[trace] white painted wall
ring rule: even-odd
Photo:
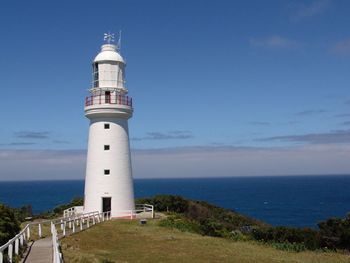
[[[129,143],[128,126],[127,119],[113,118],[99,118],[92,119],[90,123],[85,185],[85,189],[84,212],[98,211],[102,212],[102,197],[111,197],[112,217],[123,216],[117,211],[130,210],[134,210],[134,197],[131,164]],[[104,129],[104,123],[110,123],[110,129]],[[110,145],[110,151],[104,151],[104,145]],[[110,175],[104,175],[104,169],[110,169]]]

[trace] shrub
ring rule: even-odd
[[[301,252],[306,250],[307,249],[303,243],[271,243],[272,246],[277,249],[287,251]]]
[[[184,213],[188,208],[188,200],[187,200],[180,196],[164,195],[158,195],[152,198],[146,198],[138,199],[137,202],[140,203],[147,203],[153,205],[155,210],[163,212],[169,212]]]
[[[200,221],[200,229],[203,235],[214,236],[218,237],[222,237],[228,235],[228,230],[227,232],[223,225],[223,224],[212,218],[208,218]]]
[[[17,219],[15,215],[14,210],[2,204],[0,204],[0,246],[4,244],[10,239],[16,235],[20,230],[20,223]]]
[[[271,243],[292,244],[302,244],[308,249],[314,250],[320,247],[320,237],[319,233],[315,230],[309,229],[307,228],[303,229],[284,227],[266,227],[264,228],[259,228],[255,229],[252,233],[253,237],[257,240]]]
[[[173,228],[177,229],[181,231],[186,232],[200,233],[200,229],[198,224],[195,222],[190,221],[184,218],[179,215],[172,215],[160,221],[159,225],[164,227]]]
[[[320,231],[321,239],[321,243],[323,247],[331,248],[333,249],[337,248],[350,250],[350,212],[346,218],[342,219],[336,218],[331,218],[318,224]]]

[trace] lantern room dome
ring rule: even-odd
[[[105,44],[101,46],[101,52],[95,57],[94,62],[111,61],[125,63],[122,57],[117,51],[117,46],[112,44]]]

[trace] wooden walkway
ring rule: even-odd
[[[34,242],[31,247],[28,256],[24,259],[23,263],[51,263],[53,258],[52,247],[52,240],[51,236],[41,239],[40,239]]]

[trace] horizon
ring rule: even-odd
[[[238,178],[242,179],[251,178],[272,178],[281,177],[285,178],[298,177],[345,177],[350,176],[350,174],[303,174],[305,175],[299,174],[301,175],[261,175],[243,176],[235,175],[237,176],[215,177],[169,177],[153,178],[149,177],[143,178],[132,178],[135,180],[195,180],[200,179],[198,180],[205,179],[223,179]],[[42,179],[36,180],[0,180],[0,183],[13,183],[24,182],[22,183],[31,182],[55,182],[78,181],[84,181],[85,179],[86,178],[82,178],[78,179],[51,179],[53,180],[46,179],[40,180]]]
[[[350,19],[346,11],[350,8],[349,1],[310,0],[300,3],[294,0],[261,2],[256,0],[217,3],[208,0],[199,2],[151,0],[146,3],[134,1],[106,1],[103,6],[91,1],[48,3],[44,1],[21,3],[20,9],[17,1],[3,3],[0,19],[5,26],[0,29],[3,40],[0,46],[3,100],[0,106],[3,123],[0,132],[0,181],[6,181],[10,178],[16,181],[84,179],[89,121],[84,116],[83,103],[91,82],[91,63],[103,43],[103,33],[123,31],[121,55],[127,61],[126,74],[127,87],[134,102],[134,115],[129,122],[130,143],[134,178],[183,178],[189,175],[193,178],[204,178],[269,176],[350,174],[350,74],[350,34],[347,29]]]

